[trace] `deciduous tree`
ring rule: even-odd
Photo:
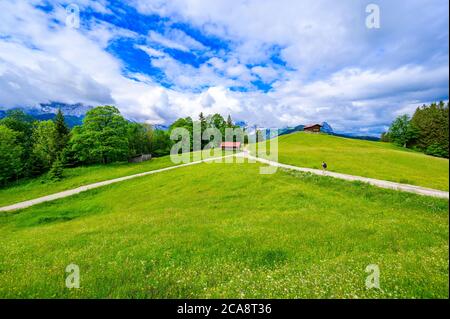
[[[412,124],[409,116],[405,114],[406,115],[399,116],[391,125],[389,131],[389,135],[392,141],[401,146],[406,147],[416,138],[418,134],[418,130]]]
[[[57,148],[56,136],[57,136],[56,130],[56,126],[54,122],[50,120],[46,121],[42,121],[37,123],[33,131],[32,137],[33,143],[33,155],[36,161],[35,164],[36,166],[38,161],[42,166],[42,171],[47,170],[51,167],[52,163],[56,160],[58,155]]]
[[[71,147],[77,158],[80,162],[87,163],[107,163],[126,160],[128,155],[128,143],[127,132],[128,124],[115,106],[99,106],[87,112],[82,125],[79,129],[73,131],[71,142]]]
[[[23,151],[23,148],[19,142],[18,144],[19,133],[15,131],[4,125],[0,125],[0,184],[4,184],[8,181],[14,178],[17,179],[21,174],[24,168],[23,164],[21,160]]]

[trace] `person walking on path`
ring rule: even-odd
[[[322,166],[323,170],[327,170],[327,163],[323,161],[322,164]]]

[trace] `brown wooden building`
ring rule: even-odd
[[[310,124],[312,125],[308,125],[304,126],[304,131],[307,132],[319,133],[322,126],[323,125],[317,124]]]
[[[223,142],[220,144],[220,148],[224,150],[241,150],[241,142]]]

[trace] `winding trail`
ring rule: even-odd
[[[449,199],[449,192],[428,188],[407,184],[403,184],[389,181],[370,178],[353,175],[339,173],[323,170],[307,168],[284,164],[268,160],[263,158],[253,156],[245,151],[242,153],[236,155],[239,156],[243,156],[249,159],[273,166],[291,170],[311,173],[317,175],[326,176],[351,181],[358,181],[382,188],[390,189],[418,194],[421,195]]]
[[[34,199],[13,204],[8,206],[0,207],[0,212],[17,210],[29,207],[38,204],[66,197],[92,189],[135,178],[189,166],[221,159],[234,156],[243,157],[250,160],[285,169],[311,173],[316,175],[325,176],[351,181],[359,181],[383,188],[413,193],[421,195],[449,199],[449,192],[412,185],[398,183],[370,178],[321,170],[294,166],[268,160],[250,155],[248,151],[244,150],[243,152],[224,156],[210,158],[185,164],[181,164],[164,168],[108,180],[91,184]]]
[[[38,204],[66,197],[86,191],[92,189],[135,178],[158,173],[175,169],[198,164],[206,162],[213,161],[229,157],[235,156],[235,154],[227,155],[226,156],[214,157],[202,160],[168,167],[145,172],[122,177],[104,181],[86,185],[73,189],[64,191],[30,200],[25,201],[10,205],[6,206],[0,207],[0,212],[5,211],[11,211],[26,208]]]

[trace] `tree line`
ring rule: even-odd
[[[190,117],[182,118],[176,120],[169,128],[169,133],[172,133],[173,130],[177,128],[182,128],[186,129],[189,133],[190,139],[190,151],[193,151],[194,143],[193,144],[194,134],[194,125],[197,124],[200,129],[199,132],[202,137],[208,136],[206,139],[201,138],[201,145],[198,145],[203,149],[208,143],[212,142],[216,147],[223,141],[227,138],[226,133],[226,129],[240,129],[240,127],[234,124],[229,114],[226,121],[222,115],[217,113],[212,115],[204,116],[204,114],[200,112],[198,120],[194,120]],[[207,130],[215,128],[219,131],[221,135],[221,140],[215,140],[209,136]],[[244,142],[248,142],[248,137],[245,133],[245,136],[242,129],[242,135]],[[174,139],[174,142],[179,142],[181,138],[179,137]],[[232,136],[234,142],[235,140],[236,142],[237,136]]]
[[[48,171],[50,179],[62,179],[63,168],[93,164],[105,164],[120,161],[125,161],[132,157],[145,153],[160,156],[168,154],[172,145],[168,133],[162,130],[155,130],[150,124],[129,122],[122,116],[117,108],[113,106],[100,106],[89,110],[86,114],[82,125],[76,126],[71,130],[65,121],[60,109],[54,119],[45,121],[37,121],[20,110],[11,110],[7,112],[7,116],[0,121],[0,185],[4,185],[10,181],[38,176]]]
[[[381,140],[385,142],[392,142],[403,147],[412,149],[423,152],[429,155],[448,158],[449,156],[449,103],[445,104],[443,101],[418,107],[412,117],[408,115],[402,115],[396,118],[391,125],[388,132],[382,133]]]
[[[0,121],[0,185],[23,178],[31,178],[48,172],[49,178],[53,180],[62,179],[64,167],[73,167],[82,165],[99,164],[126,161],[131,158],[143,154],[150,154],[157,157],[169,154],[172,146],[176,141],[170,140],[170,132],[177,127],[183,127],[192,133],[194,121],[190,117],[177,119],[170,127],[168,131],[156,129],[151,124],[130,122],[124,118],[116,107],[107,105],[93,108],[86,113],[82,125],[70,129],[65,121],[63,113],[59,110],[53,120],[37,121],[20,110],[11,110],[7,112],[7,116]],[[227,127],[234,127],[230,115],[226,121],[219,113],[204,117],[201,113],[198,120],[203,132],[210,127],[215,127],[223,133]]]

